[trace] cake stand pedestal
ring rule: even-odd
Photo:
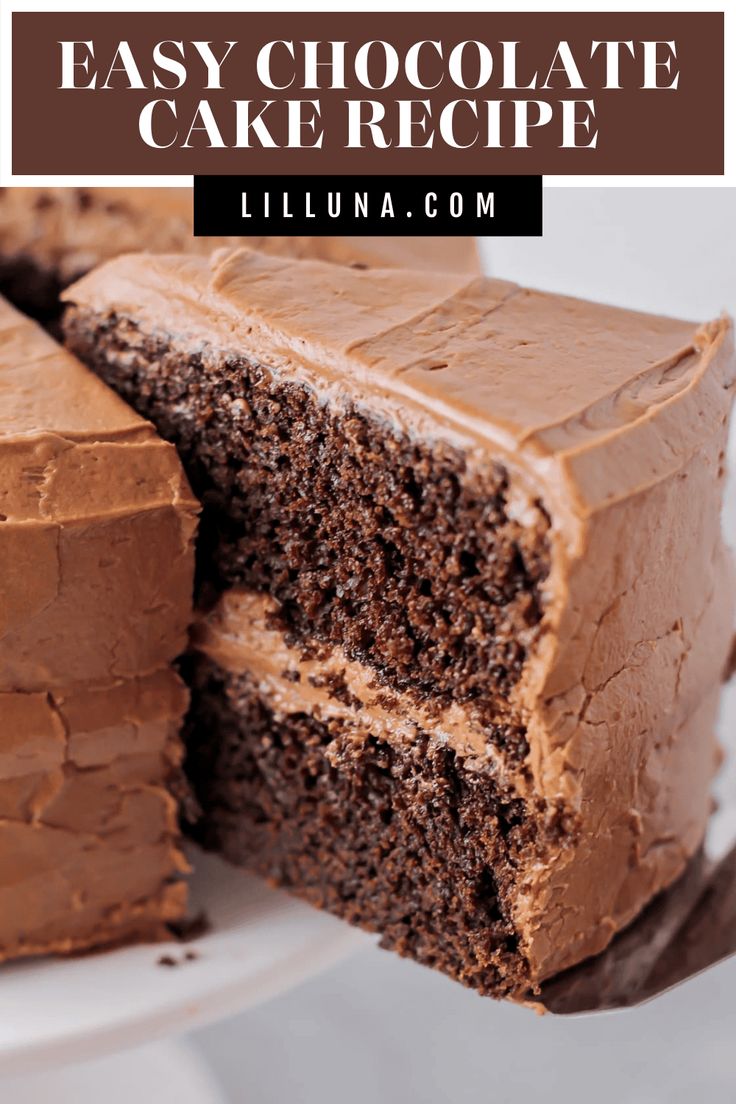
[[[167,1080],[175,1065],[188,1070],[189,1095],[177,1091],[176,1104],[208,1104],[217,1098],[211,1085],[204,1096],[205,1074],[193,1072],[196,1058],[184,1045],[163,1042],[247,1009],[295,986],[374,942],[372,938],[209,856],[194,852],[191,857],[195,870],[192,886],[192,912],[204,909],[211,926],[207,934],[193,942],[136,946],[68,959],[40,959],[3,966],[0,988],[0,1099],[3,1104],[66,1102],[58,1087],[68,1082],[73,1103],[117,1104],[118,1069],[149,1084],[138,1093],[131,1085],[119,1099],[127,1104],[137,1100],[168,1104]],[[106,1090],[85,1095],[74,1091],[77,1078],[104,1078]],[[52,1077],[54,1093],[29,1095],[46,1072]],[[150,1080],[156,1070],[156,1093],[151,1093]],[[6,1087],[12,1080],[15,1098]]]

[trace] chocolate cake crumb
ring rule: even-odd
[[[548,977],[601,950],[682,867],[707,820],[716,686],[728,649],[733,586],[720,531],[724,437],[735,376],[732,337],[726,320],[701,327],[527,289],[502,280],[341,269],[241,250],[206,261],[190,257],[119,258],[70,289],[66,333],[73,350],[175,444],[204,507],[196,589],[201,612],[187,669],[192,692],[185,765],[203,812],[192,832],[202,843],[325,909],[380,934],[383,944],[494,996],[529,994]]]
[[[208,353],[185,356],[174,346],[139,333],[132,321],[115,316],[91,321],[73,307],[66,321],[68,339],[77,353],[175,443],[204,508],[198,574],[200,596],[237,584],[270,595],[276,606],[268,620],[305,658],[318,660],[335,645],[371,670],[389,712],[402,692],[434,716],[454,702],[467,705],[494,745],[522,770],[528,747],[524,724],[508,698],[538,635],[543,610],[542,587],[549,571],[548,516],[541,507],[532,512],[534,524],[522,527],[507,511],[508,475],[499,462],[471,470],[463,453],[444,443],[408,440],[353,404],[338,412],[322,406],[298,383],[276,381],[264,366],[245,357],[219,359],[215,370]],[[440,969],[485,993],[506,994],[528,989],[530,983],[509,908],[520,853],[540,852],[564,835],[552,809],[502,789],[492,771],[468,770],[454,752],[434,745],[426,733],[403,755],[387,743],[350,736],[304,715],[275,719],[251,685],[188,659],[184,673],[193,688],[186,769],[203,814],[189,828],[199,842],[317,904],[382,935],[382,944]],[[309,675],[307,683],[360,715],[362,704],[339,675]],[[430,856],[443,854],[441,873]],[[360,794],[356,815],[347,812]]]
[[[548,842],[559,839],[560,828],[551,815],[546,825],[537,803],[529,805],[505,789],[490,771],[468,770],[453,752],[434,743],[426,734],[404,750],[300,713],[277,718],[248,677],[231,675],[205,659],[190,672],[194,693],[188,728],[188,770],[205,814],[193,833],[204,847],[221,851],[227,858],[368,930],[381,932],[381,945],[440,969],[483,993],[501,995],[527,990],[529,981],[509,910],[519,855],[544,854]]]
[[[201,938],[209,933],[212,929],[211,923],[208,916],[203,910],[190,918],[185,918],[169,925],[170,930],[175,939],[181,943],[189,943]]]
[[[199,548],[199,587],[242,584],[276,598],[279,625],[288,636],[308,647],[315,641],[342,646],[349,658],[369,664],[388,687],[413,693],[419,700],[472,703],[481,715],[498,717],[519,678],[542,616],[541,588],[549,570],[548,517],[537,508],[535,525],[522,526],[506,513],[507,474],[497,462],[478,472],[468,470],[465,454],[439,441],[433,446],[397,435],[371,415],[349,404],[339,412],[322,407],[298,382],[277,382],[263,366],[244,357],[219,359],[215,369],[205,354],[182,355],[175,347],[138,333],[132,321],[116,317],[89,320],[73,309],[66,322],[68,340],[76,352],[176,444],[196,492],[204,504],[203,539]],[[508,742],[524,750],[523,732]]]
[[[182,956],[178,958],[172,955],[168,954],[160,956],[157,960],[157,965],[169,968],[175,968],[191,962],[199,960],[200,956],[196,951],[188,950]]]

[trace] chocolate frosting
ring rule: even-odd
[[[66,297],[85,311],[131,317],[143,332],[170,338],[216,370],[217,355],[247,353],[281,376],[298,379],[327,403],[365,405],[408,435],[444,439],[464,448],[470,470],[500,459],[511,476],[509,508],[522,522],[542,505],[551,518],[552,569],[545,585],[542,633],[513,695],[530,743],[529,765],[536,794],[571,811],[579,826],[578,840],[542,865],[531,858],[521,877],[514,918],[535,979],[545,978],[601,950],[660,889],[675,881],[700,845],[710,809],[710,784],[718,759],[712,731],[732,629],[734,580],[720,525],[726,432],[736,374],[731,327],[726,318],[701,326],[525,289],[505,281],[391,271],[341,272],[317,262],[294,263],[243,250],[214,259],[125,257],[107,264],[69,290]]]
[[[192,601],[194,528],[198,509],[172,447],[48,335],[0,299],[0,771],[0,959],[162,933],[164,922],[182,914],[186,886],[175,878],[185,867],[178,845],[176,800],[168,791],[182,754],[178,733],[187,702],[186,690],[168,665],[185,646]]]
[[[185,902],[186,885],[173,877],[188,868],[178,845],[177,805],[167,786],[181,759],[179,727],[187,701],[186,689],[172,671],[165,670],[144,678],[49,693],[0,692],[0,960],[48,952],[62,952],[137,936],[154,937],[162,934],[165,922],[181,916]]]
[[[272,254],[296,257],[313,257],[342,265],[401,266],[440,271],[477,272],[480,266],[473,237],[270,237],[194,238],[192,232],[192,193],[190,188],[135,188],[9,188],[0,190],[0,257],[30,257],[41,267],[57,274],[61,285],[67,284],[105,259],[130,251],[210,253],[216,246],[245,244]]]
[[[0,496],[0,690],[44,690],[81,681],[108,680],[148,673],[171,661],[185,647],[190,605],[193,537],[197,508],[173,447],[160,440],[153,429],[41,329],[0,300],[0,453],[3,471]]]
[[[710,862],[702,851],[695,854],[682,878],[660,896],[629,929],[619,935],[604,953],[548,981],[534,1002],[542,1009],[558,1014],[573,1014],[634,1006],[646,1002],[736,953],[736,851],[736,846],[717,862]]]
[[[527,789],[521,765],[508,762],[488,741],[482,726],[465,707],[455,703],[438,711],[419,704],[410,694],[390,691],[377,679],[375,669],[349,658],[341,648],[311,644],[308,655],[274,626],[277,607],[271,598],[237,586],[224,593],[214,608],[201,616],[192,629],[192,647],[213,659],[220,667],[236,674],[247,671],[277,717],[304,712],[325,722],[335,719],[365,733],[397,743],[414,739],[418,730],[432,733],[435,738],[455,749],[465,760],[482,762],[492,755],[495,769],[504,781],[509,777],[520,791]],[[347,689],[348,698],[336,697],[330,690],[330,677],[336,676]]]

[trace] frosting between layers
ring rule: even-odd
[[[147,678],[94,687],[82,686],[52,693],[0,692],[0,959],[102,943],[139,934],[151,937],[162,932],[164,923],[181,915],[186,889],[178,877],[188,867],[178,847],[177,805],[167,788],[171,774],[177,770],[183,753],[177,733],[187,704],[187,691],[174,673],[166,669]]]
[[[322,721],[337,720],[359,734],[367,733],[399,746],[414,739],[418,730],[456,751],[467,770],[492,768],[501,785],[528,799],[542,792],[552,803],[560,795],[579,816],[582,829],[573,849],[562,850],[549,864],[534,860],[519,872],[519,896],[513,906],[522,943],[538,976],[546,977],[567,965],[600,951],[658,890],[673,881],[699,846],[710,807],[709,785],[720,760],[713,736],[720,689],[720,669],[711,663],[713,648],[723,653],[731,636],[731,615],[714,580],[696,617],[694,640],[686,639],[682,625],[659,641],[639,641],[619,670],[593,688],[598,672],[589,664],[582,678],[590,682],[585,707],[577,717],[566,714],[563,741],[532,773],[500,752],[468,710],[456,704],[436,711],[416,703],[409,695],[385,689],[369,667],[348,659],[340,648],[313,644],[306,655],[270,623],[277,607],[269,597],[235,587],[222,595],[216,607],[195,624],[191,645],[229,673],[249,673],[277,716],[304,712]],[[617,723],[630,699],[636,703],[634,723]],[[716,574],[728,584],[731,568],[724,556]],[[347,698],[330,690],[332,679],[347,690]],[[645,687],[650,700],[636,702]],[[540,773],[546,773],[547,786],[539,786]]]
[[[305,711],[321,720],[338,719],[359,732],[367,731],[391,743],[411,742],[419,729],[463,756],[468,770],[491,763],[502,784],[513,784],[520,794],[527,789],[523,771],[489,742],[488,735],[467,709],[457,703],[439,710],[417,703],[410,695],[388,689],[379,682],[375,671],[360,662],[349,659],[339,647],[312,645],[307,656],[303,649],[288,643],[283,633],[271,625],[277,606],[269,596],[236,587],[223,594],[214,610],[200,617],[192,632],[192,647],[214,660],[222,668],[236,674],[247,672],[257,683],[278,716]],[[331,692],[332,679],[347,691],[348,700]]]

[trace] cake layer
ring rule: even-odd
[[[477,454],[499,453],[554,499],[557,508],[583,516],[634,494],[678,470],[727,414],[735,375],[731,326],[725,318],[704,326],[531,290],[501,280],[395,271],[340,271],[319,262],[293,262],[242,249],[216,256],[212,266],[205,258],[126,256],[102,266],[65,293],[65,300],[100,318],[111,315],[119,326],[132,319],[124,343],[141,358],[128,366],[129,386],[168,382],[173,406],[178,381],[166,378],[172,368],[148,366],[142,343],[158,338],[164,348],[172,336],[198,360],[206,381],[222,370],[225,357],[267,367],[277,382],[290,380],[340,407],[347,402],[377,411],[414,437],[447,440]],[[234,398],[225,380],[218,382],[223,421]],[[73,311],[67,331],[75,330]]]
[[[0,188],[0,293],[35,316],[47,321],[57,315],[60,290],[102,261],[129,251],[210,253],[217,245],[246,243],[270,253],[297,257],[310,256],[342,265],[415,267],[419,269],[477,272],[478,261],[473,238],[260,237],[221,239],[192,237],[192,190],[184,188]]]
[[[85,680],[108,680],[147,673],[172,660],[184,648],[191,605],[193,538],[198,506],[189,489],[174,449],[93,375],[34,324],[0,300],[0,656],[0,689],[43,690]]]
[[[522,729],[510,730],[503,717],[496,726],[483,721],[472,707],[437,708],[435,703],[388,691],[372,668],[349,660],[342,649],[311,643],[305,647],[278,628],[277,607],[271,598],[236,588],[225,593],[212,611],[201,617],[193,633],[193,648],[203,659],[194,663],[193,705],[188,726],[188,773],[205,815],[201,838],[254,869],[265,871],[264,862],[276,863],[284,835],[296,850],[309,805],[299,801],[299,813],[277,807],[283,786],[292,786],[307,772],[314,750],[307,731],[319,729],[319,775],[346,770],[345,746],[359,745],[370,760],[377,746],[396,768],[396,791],[386,798],[388,809],[404,810],[402,765],[418,743],[422,755],[449,760],[465,782],[465,815],[483,826],[483,802],[489,800],[513,806],[524,827],[526,846],[515,853],[510,868],[499,856],[495,825],[488,823],[478,840],[462,834],[467,848],[472,848],[509,931],[514,931],[515,967],[507,960],[504,969],[529,986],[552,972],[554,926],[529,924],[528,901],[549,878],[550,863],[576,847],[578,868],[569,873],[564,905],[575,917],[575,956],[578,960],[598,951],[638,910],[645,882],[648,896],[674,878],[699,843],[710,806],[709,785],[718,761],[713,735],[720,683],[707,675],[711,648],[722,620],[718,597],[711,596],[700,619],[700,635],[685,652],[671,640],[641,644],[629,670],[614,678],[614,706],[618,710],[644,671],[657,691],[638,710],[644,730],[603,737],[586,764],[592,783],[580,818],[561,802],[542,801],[534,783]],[[278,733],[283,723],[302,732],[280,775]],[[610,703],[594,703],[581,724],[574,745],[593,735]],[[436,887],[459,876],[437,864],[430,878],[432,892],[447,892]],[[314,898],[314,871],[305,887],[291,874],[280,881]],[[268,778],[260,776],[264,727],[269,734]],[[320,838],[325,854],[338,844],[327,830]],[[384,930],[369,912],[353,920]],[[486,951],[489,963],[498,948],[489,933]],[[327,874],[318,883],[325,895],[334,889]],[[258,802],[273,803],[267,817],[256,809]],[[437,780],[427,777],[421,787],[429,794]],[[472,965],[443,967],[460,974]],[[608,861],[599,867],[598,853],[607,851]],[[472,984],[493,985],[479,974]],[[455,925],[462,933],[467,917]]]
[[[518,858],[542,848],[540,825],[486,770],[466,769],[453,753],[418,727],[404,743],[386,739],[386,733],[355,712],[350,722],[307,706],[287,708],[285,698],[273,699],[247,674],[236,675],[205,659],[196,664],[192,677],[194,696],[187,766],[205,815],[194,830],[199,841],[235,862],[356,924],[381,933],[382,945],[440,969],[483,992],[499,996],[524,993],[531,982],[507,908]]]
[[[304,709],[286,713],[246,675],[237,675],[202,660],[192,675],[195,700],[188,753],[189,771],[197,780],[204,816],[192,831],[202,845],[354,924],[382,934],[381,945],[439,970],[489,996],[528,998],[541,980],[557,971],[550,959],[542,975],[535,974],[525,954],[514,903],[525,887],[518,871],[532,858],[547,864],[554,839],[554,821],[545,834],[534,809],[498,787],[493,775],[466,765],[452,750],[417,730],[413,741],[400,745],[332,718],[327,723]],[[709,740],[715,705],[715,695],[677,736],[680,742]],[[609,942],[614,922],[581,934],[573,954],[580,960]],[[702,781],[695,777],[693,793]]]
[[[81,356],[174,440],[206,508],[199,570],[203,584],[243,584],[274,602],[268,623],[301,650],[336,649],[374,675],[396,723],[383,725],[382,746],[396,747],[385,734],[411,716],[420,750],[437,735],[424,722],[461,710],[463,733],[444,742],[456,757],[481,734],[489,748],[473,766],[479,808],[499,798],[495,764],[519,751],[525,780],[525,816],[543,850],[519,850],[503,904],[516,933],[516,971],[535,982],[597,951],[682,869],[703,838],[716,759],[712,718],[731,637],[734,585],[720,526],[726,431],[736,372],[730,326],[725,319],[703,327],[522,289],[505,282],[391,272],[355,272],[242,252],[207,263],[198,258],[119,258],[68,290],[67,340]],[[297,713],[280,714],[249,661],[231,672],[218,654],[203,727],[199,762],[227,789],[217,756],[241,710],[250,718],[254,694],[274,749]],[[252,814],[246,771],[231,782],[245,789],[225,833],[212,812],[215,838],[234,838]],[[426,884],[456,877],[450,841],[447,853],[422,851]],[[356,783],[352,818],[371,817],[371,795]],[[498,826],[485,839],[492,873],[501,853]],[[418,910],[413,935],[418,947],[430,921]],[[297,715],[322,726],[312,699]],[[265,825],[282,822],[276,808],[257,814]],[[253,635],[254,618],[245,615],[241,632]],[[558,836],[539,835],[551,823]]]
[[[511,728],[503,701],[494,722],[480,715],[475,703],[439,705],[438,700],[389,689],[375,668],[349,658],[343,647],[321,644],[313,639],[302,645],[280,626],[279,605],[268,595],[236,587],[225,592],[211,611],[200,615],[192,630],[192,649],[212,660],[220,668],[238,675],[246,673],[272,702],[276,711],[316,713],[320,719],[348,720],[354,725],[364,722],[371,732],[389,742],[407,742],[415,730],[422,730],[469,761],[492,762],[495,773],[522,795],[528,790],[528,778],[523,765],[528,750],[521,731]]]
[[[179,877],[187,868],[178,843],[177,805],[170,789],[176,788],[182,752],[179,731],[188,698],[184,686],[173,672],[165,670],[143,678],[94,687],[81,686],[44,693],[0,692],[0,960],[50,952],[61,953],[134,938],[159,938],[165,934],[165,923],[182,917],[186,887]]]

